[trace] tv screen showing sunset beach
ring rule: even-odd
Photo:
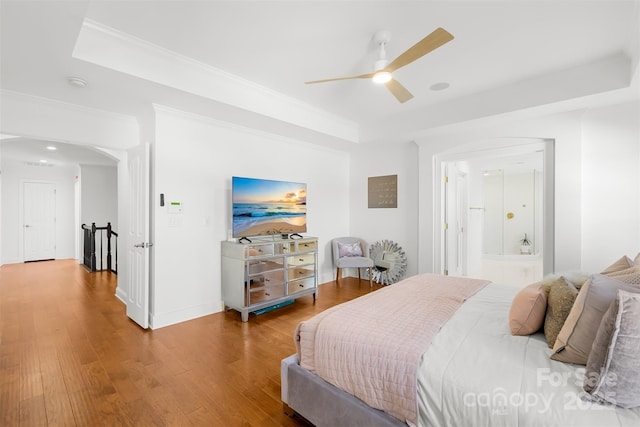
[[[233,226],[233,237],[243,237],[297,233],[306,232],[306,184],[290,182],[240,177],[232,177]]]

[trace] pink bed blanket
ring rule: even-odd
[[[302,367],[314,372],[329,383],[356,396],[370,406],[382,410],[411,425],[417,425],[417,369],[421,358],[438,332],[463,302],[484,287],[489,281],[427,274],[411,277],[387,287],[331,308],[298,325],[295,332],[295,338],[299,361]]]

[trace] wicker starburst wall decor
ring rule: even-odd
[[[384,285],[389,285],[395,283],[404,277],[406,273],[407,263],[407,258],[405,253],[401,247],[395,242],[388,240],[381,240],[370,245],[370,257],[374,262],[374,266],[372,270],[372,277],[375,282]]]

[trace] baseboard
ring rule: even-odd
[[[117,286],[115,296],[123,303],[126,305],[127,295],[127,294],[122,288],[118,287]]]
[[[222,303],[219,301],[212,301],[212,302],[166,313],[150,314],[150,323],[149,327],[152,329],[157,329],[197,318],[221,312]]]

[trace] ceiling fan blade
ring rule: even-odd
[[[441,28],[438,28],[403,53],[390,63],[385,69],[387,71],[392,72],[402,67],[407,65],[439,47],[450,41],[454,38],[449,32]]]
[[[351,79],[368,78],[372,78],[375,73],[369,73],[365,74],[351,76],[343,77],[327,79],[311,81],[305,82],[305,84],[309,84],[322,83],[326,82],[344,80]]]
[[[389,91],[393,94],[400,103],[403,103],[413,98],[413,95],[401,84],[395,79],[391,79],[389,82],[385,83],[385,85]]]

